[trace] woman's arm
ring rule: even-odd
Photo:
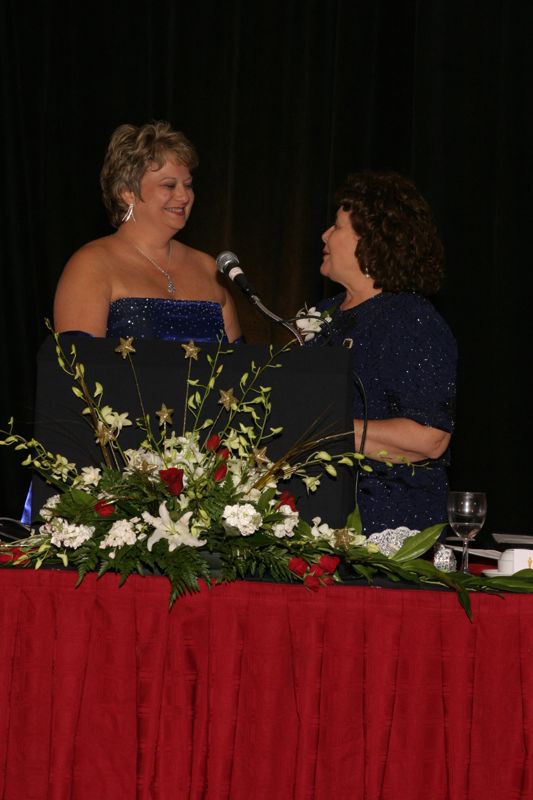
[[[234,302],[229,292],[225,288],[225,300],[222,306],[222,311],[225,329],[229,342],[232,342],[241,337],[241,329]]]
[[[398,461],[407,460],[413,462],[425,459],[435,459],[440,457],[447,448],[451,437],[450,433],[440,429],[424,425],[406,418],[395,418],[389,419],[368,421],[364,450],[365,454],[370,458],[382,461]],[[363,421],[354,419],[354,429],[356,448],[360,448],[363,425]],[[380,451],[386,451],[386,455],[379,455]]]
[[[74,254],[67,263],[58,283],[54,301],[54,327],[57,332],[72,331],[83,331],[94,336],[102,337],[106,335],[108,314],[111,297],[111,284],[109,272],[102,262],[101,255],[96,247],[86,246]]]

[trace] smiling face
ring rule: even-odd
[[[192,186],[192,178],[188,167],[180,163],[175,158],[171,157],[165,161],[161,167],[148,168],[142,178],[140,186],[140,197],[135,198],[132,192],[125,192],[123,196],[127,203],[134,202],[135,206],[134,212],[136,221],[141,224],[163,228],[170,228],[174,234],[184,228],[191,211],[194,200],[194,192]]]
[[[323,233],[322,238],[324,243],[323,258],[320,270],[323,275],[346,287],[351,286],[358,276],[362,275],[358,260],[355,254],[357,244],[360,238],[352,226],[349,213],[340,208],[337,212],[335,223]]]

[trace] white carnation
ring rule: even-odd
[[[54,510],[61,498],[61,494],[56,494],[47,499],[44,505],[39,512],[41,517],[47,521],[51,520],[54,515]]]
[[[100,548],[113,547],[121,547],[125,545],[134,545],[137,540],[137,525],[140,521],[140,517],[135,517],[130,520],[118,520],[114,522],[106,535],[100,544]]]
[[[229,505],[225,507],[222,516],[224,528],[230,533],[237,532],[243,536],[247,536],[251,535],[257,531],[261,525],[262,521],[262,517],[252,504],[248,503],[241,504]]]
[[[65,547],[75,549],[79,548],[84,542],[91,538],[95,530],[94,526],[80,525],[73,524],[62,518],[57,517],[42,526],[39,533],[50,536],[51,543],[57,547]]]

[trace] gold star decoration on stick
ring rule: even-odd
[[[162,426],[166,424],[172,424],[172,415],[174,412],[174,408],[167,408],[165,404],[163,403],[160,410],[156,411],[156,414],[159,418],[159,425]]]
[[[350,534],[349,529],[343,528],[337,530],[334,537],[335,541],[335,545],[340,549],[347,549],[350,543]]]
[[[132,345],[133,337],[122,338],[122,336],[119,341],[119,345],[115,348],[115,352],[120,353],[124,359],[129,355],[127,354],[136,353],[135,349]]]
[[[136,467],[136,471],[140,473],[145,475],[149,475],[156,470],[156,465],[148,463],[145,459]]]
[[[220,390],[219,392],[220,398],[218,402],[224,407],[226,411],[230,410],[232,406],[237,404],[237,400],[234,394],[233,387],[228,390]]]
[[[252,450],[254,460],[258,466],[270,463],[270,460],[266,454],[266,447],[261,448],[259,449],[254,447]]]
[[[96,439],[100,445],[104,446],[115,439],[113,433],[109,427],[104,423],[102,421],[98,421],[96,429]]]
[[[200,349],[191,339],[188,343],[184,343],[180,346],[185,350],[185,359],[191,359],[198,360],[198,354],[200,353]]]

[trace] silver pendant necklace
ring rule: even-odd
[[[170,295],[174,296],[176,293],[176,287],[168,271],[163,268],[151,257],[146,253],[132,241],[128,239],[129,243],[136,249],[138,253],[148,260],[157,270],[163,274],[167,281],[167,290]],[[168,252],[167,269],[169,266],[171,261],[172,247],[172,239],[169,241]]]

